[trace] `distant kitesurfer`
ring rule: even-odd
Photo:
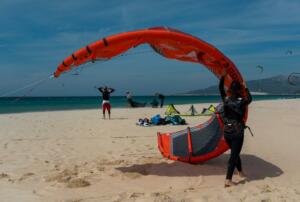
[[[243,118],[246,112],[247,105],[251,104],[252,97],[248,89],[245,89],[247,94],[246,98],[242,97],[243,88],[240,82],[233,80],[228,90],[227,95],[224,88],[224,84],[226,72],[225,72],[220,80],[219,87],[224,106],[224,110],[222,116],[224,124],[224,136],[227,143],[231,150],[230,158],[229,158],[227,171],[225,183],[225,188],[236,184],[232,180],[233,173],[235,168],[237,168],[239,176],[242,177],[244,176],[242,169],[242,164],[240,156],[240,153],[243,145],[244,137],[245,122],[244,122]]]
[[[101,87],[97,89],[102,93],[102,99],[103,97],[102,104],[103,117],[105,120],[105,112],[107,109],[109,118],[110,120],[111,109],[110,98],[110,94],[114,92],[115,90],[112,88],[108,88],[106,85],[105,87]]]
[[[157,93],[156,94],[156,95],[160,101],[160,107],[162,108],[164,104],[164,102],[165,96],[163,94]]]

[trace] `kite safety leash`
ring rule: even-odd
[[[252,137],[254,137],[254,135],[250,127],[246,125],[245,128],[246,129],[248,129]]]

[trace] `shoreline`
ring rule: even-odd
[[[17,102],[13,102],[9,100],[4,101],[0,99],[0,114],[14,114],[36,112],[68,111],[79,110],[95,110],[101,108],[101,97],[74,97],[73,101],[72,97],[49,98],[47,97],[44,98],[36,97],[33,98],[26,98],[22,100]],[[165,100],[165,108],[168,104],[181,105],[202,104],[206,104],[219,103],[219,96],[174,96],[176,98],[170,97]],[[253,95],[253,100],[256,101],[279,100],[287,100],[300,99],[300,96],[280,96],[258,95]],[[116,100],[115,101],[116,97],[112,97],[112,101],[111,102],[113,109],[117,109],[128,108],[126,103],[126,99],[122,97]],[[136,96],[138,101],[144,102],[146,99],[148,103],[153,98],[152,96],[148,97],[140,97]],[[146,108],[153,108],[149,104]]]
[[[98,98],[101,96],[97,95],[88,95],[84,96],[27,96],[24,98]],[[180,97],[199,96],[220,96],[219,92],[215,94],[169,94],[165,94],[165,96],[170,97]],[[249,92],[253,95],[258,96],[300,96],[300,93],[296,94],[273,94],[257,92]],[[20,98],[20,96],[7,96],[3,97],[0,97],[0,99],[11,99]],[[134,97],[157,97],[154,95],[134,95]],[[125,99],[126,99],[126,96],[124,95],[111,95],[110,97],[114,98],[119,97],[117,98],[121,97]]]
[[[18,114],[22,113],[41,112],[46,112],[65,111],[88,110],[101,110],[101,103],[100,105],[98,100],[98,102],[91,104],[95,106],[85,106],[73,107],[75,108],[70,107],[64,108],[64,106],[53,106],[58,108],[48,109],[30,109],[30,107],[26,108],[22,107],[22,108],[18,110],[14,109],[18,106],[11,105],[13,106],[8,106],[15,108],[10,111],[6,112],[2,112],[0,107],[0,115],[5,114]],[[254,94],[254,102],[266,101],[273,100],[296,100],[300,99],[300,96],[295,98],[293,97],[282,97],[261,99],[255,99],[256,94],[255,96]],[[209,102],[205,100],[204,101],[196,102],[182,103],[174,104],[175,106],[179,105],[204,104],[210,105],[211,104],[216,104],[221,103],[214,100],[210,102]],[[121,106],[119,105],[115,106],[113,102],[112,104],[112,108],[115,109],[133,109],[126,106]],[[149,106],[147,106],[143,108],[145,108],[156,109]],[[164,107],[165,107],[169,104],[172,104],[170,103],[165,103]],[[98,97],[94,97],[98,99],[100,98]],[[265,96],[263,95],[258,95],[261,96]],[[191,96],[187,96],[185,97],[189,97]],[[37,107],[41,107],[42,106],[38,106]],[[64,104],[67,105],[67,104],[68,103]],[[32,107],[36,107],[36,106],[34,106]]]

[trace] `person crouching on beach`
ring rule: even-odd
[[[106,85],[105,87],[101,87],[97,89],[102,93],[102,105],[103,119],[107,118],[105,116],[106,109],[108,111],[108,115],[110,120],[111,111],[110,96],[111,92],[112,94],[115,90],[112,88],[108,88]]]
[[[240,153],[243,145],[245,124],[243,119],[246,112],[247,106],[252,102],[252,97],[248,89],[245,89],[247,94],[246,98],[242,97],[243,87],[238,81],[233,80],[226,94],[224,87],[224,83],[226,74],[226,71],[221,78],[219,84],[219,88],[223,103],[224,109],[222,117],[224,124],[224,137],[231,151],[230,157],[228,163],[226,178],[225,183],[225,187],[230,187],[236,184],[232,181],[232,177],[235,169],[236,168],[240,177],[244,176],[242,169],[242,164],[240,156]]]

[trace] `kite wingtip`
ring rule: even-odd
[[[49,79],[51,79],[56,78],[55,74],[51,74],[49,77]]]

